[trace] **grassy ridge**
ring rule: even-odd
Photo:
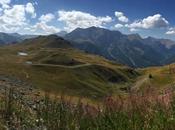
[[[173,87],[174,89],[175,85],[175,73],[173,72],[175,67],[175,64],[171,64],[171,65],[162,66],[158,67],[151,67],[138,70],[141,74],[142,72],[142,76],[137,79],[138,82],[145,79],[145,81],[143,83],[139,85],[139,89],[137,89],[143,91],[149,87],[153,87],[159,91],[161,91],[169,87]],[[151,78],[149,77],[151,74]]]
[[[94,55],[91,55],[75,49],[68,42],[63,39],[53,36],[47,37],[40,37],[33,39],[24,41],[23,43],[6,47],[0,48],[0,63],[0,73],[14,76],[29,82],[33,83],[33,85],[44,90],[51,91],[57,93],[67,93],[72,96],[81,96],[95,99],[104,97],[108,95],[114,95],[118,93],[122,93],[127,91],[128,89],[132,88],[132,90],[143,91],[149,86],[153,86],[159,90],[161,90],[174,85],[175,75],[173,74],[169,74],[169,66],[159,67],[155,67],[137,70],[135,70],[126,66],[107,60],[102,57]],[[28,56],[19,56],[17,52],[24,52],[28,53]],[[26,64],[29,60],[33,64]],[[149,75],[153,75],[150,80]]]
[[[139,74],[139,73],[131,68],[112,62],[101,57],[100,56],[90,55],[75,49],[68,47],[65,47],[63,43],[61,46],[63,47],[59,48],[48,47],[49,43],[56,44],[50,39],[46,39],[40,36],[39,39],[30,40],[22,44],[9,46],[8,47],[0,48],[0,55],[1,53],[0,62],[0,73],[10,75],[24,80],[31,83],[38,88],[40,88],[47,91],[51,91],[57,93],[65,93],[74,96],[80,96],[96,99],[101,98],[105,96],[115,94],[122,90],[119,88],[127,88],[135,79]],[[19,56],[17,52],[26,52],[29,56]],[[33,63],[31,64],[26,64],[27,60]],[[69,44],[66,42],[66,46]]]

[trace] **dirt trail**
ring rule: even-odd
[[[135,84],[133,85],[132,90],[137,90],[145,83],[149,80],[148,76],[144,76],[143,78],[137,80]]]
[[[46,64],[30,64],[33,66],[40,66],[53,67],[58,67],[72,69],[79,68],[89,66],[90,66],[92,65],[88,63],[86,64],[77,65],[71,66],[60,65]]]

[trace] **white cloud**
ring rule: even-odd
[[[12,26],[22,25],[25,24],[26,19],[25,14],[25,9],[24,5],[14,5],[13,7],[9,9],[5,9],[3,12],[3,13],[0,17],[0,23],[3,24],[9,25]]]
[[[9,33],[16,32],[23,32],[30,33],[30,32],[34,33],[45,34],[49,34],[56,33],[60,31],[60,29],[56,27],[48,25],[47,23],[54,19],[55,16],[54,15],[50,13],[45,15],[42,15],[34,25],[31,25],[30,20],[30,18],[35,18],[36,16],[35,7],[33,6],[38,4],[36,3],[29,3],[22,5],[10,5],[10,1],[0,0],[0,5],[2,5],[2,7],[0,7],[0,31]],[[4,8],[5,5],[8,5],[8,8]],[[27,15],[28,14],[30,15]]]
[[[171,29],[170,27],[166,33],[168,35],[174,35],[175,33],[175,28],[172,27]]]
[[[36,23],[33,23],[31,26],[30,19],[32,18],[36,18],[36,12],[35,7],[38,3],[37,2],[18,5],[12,5],[11,0],[0,0],[0,31],[5,32],[11,33],[12,32],[28,32],[44,34],[50,34],[59,32],[60,30],[58,27],[49,25],[49,21],[50,22],[55,19],[55,15],[51,13],[49,13],[41,15]],[[64,11],[62,10],[58,11],[58,21],[62,24],[66,25],[62,27],[67,31],[69,32],[79,27],[82,28],[87,28],[92,26],[99,27],[105,27],[108,23],[112,22],[112,18],[109,16],[96,16],[89,13],[74,10],[70,11]],[[167,28],[169,27],[169,22],[160,14],[154,14],[156,15],[146,17],[142,19],[131,22],[123,12],[120,12],[116,11],[115,14],[116,18],[118,19],[119,23],[117,23],[112,27],[119,28],[127,28],[131,31],[136,31],[144,29],[164,28],[168,29],[166,33],[166,34],[170,35],[171,34],[175,34],[175,27],[171,28]]]
[[[0,15],[2,15],[2,13],[3,9],[1,7],[0,9]]]
[[[72,10],[74,11],[58,11],[58,16],[59,16],[58,20],[65,23],[65,25],[66,25],[64,29],[69,32],[79,27],[82,28],[87,28],[93,26],[98,27],[102,27],[107,23],[111,22],[112,20],[112,18],[108,16],[104,17],[97,17],[88,13],[79,11]]]
[[[40,33],[45,34],[52,34],[56,33],[60,31],[60,29],[54,26],[51,26],[47,24],[47,23],[51,21],[56,17],[51,13],[47,13],[49,14],[42,15],[39,19],[38,18],[39,22],[35,24],[35,25],[30,28],[26,28],[26,30],[28,30],[39,33],[42,34]]]
[[[35,18],[36,16],[35,9],[32,3],[27,3],[26,6],[25,11],[26,9],[26,12],[32,15],[32,18]]]
[[[36,33],[45,34],[49,34],[56,33],[60,31],[61,30],[56,27],[52,26],[50,26],[46,23],[49,22],[53,19],[54,19],[54,15],[50,13],[45,15],[43,15],[37,20],[39,20],[36,24],[32,25],[30,23],[30,17],[26,15],[29,14],[31,15],[31,18],[35,18],[36,17],[36,13],[35,10],[34,5],[36,5],[36,3],[32,4],[33,3],[28,3],[24,5],[13,5],[8,7],[10,8],[0,8],[0,30],[4,32],[10,33],[13,32],[17,32],[21,31],[29,33],[29,32]]]
[[[169,23],[166,19],[161,16],[163,15],[157,14],[156,14],[152,16],[148,16],[148,17],[141,20],[138,20],[128,25],[125,26],[129,28],[132,29],[147,29],[160,28],[164,28],[168,27]]]
[[[32,14],[33,17],[35,14],[35,10],[32,4],[30,3],[25,4],[27,5],[16,5],[10,6],[7,8],[2,8],[0,14],[0,30],[4,32],[15,32],[21,29],[25,26],[28,26],[28,21],[30,20],[27,20],[27,16],[26,15],[27,13]]]
[[[132,28],[130,28],[130,31],[133,32],[138,31],[138,29]]]
[[[38,2],[36,1],[35,0],[34,5],[38,5]]]
[[[35,25],[30,29],[33,31],[37,32],[41,32],[45,34],[51,34],[56,33],[60,31],[60,29],[53,26],[50,26],[43,22],[38,22],[40,23],[36,23],[36,25]]]
[[[120,22],[124,22],[125,23],[129,22],[129,19],[125,16],[123,12],[119,12],[117,11],[116,10],[115,15],[118,19]]]
[[[39,19],[40,21],[46,23],[52,21],[55,17],[53,14],[49,13],[45,15],[42,15]]]
[[[3,8],[9,8],[9,4],[11,3],[11,0],[0,0],[0,4],[2,7]]]
[[[115,28],[120,28],[125,27],[121,24],[117,24],[116,23]]]

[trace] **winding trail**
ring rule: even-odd
[[[132,86],[132,90],[136,90],[140,88],[143,84],[149,80],[148,76],[144,76],[142,79],[138,79],[134,85]]]
[[[63,68],[74,69],[88,66],[91,66],[91,64],[87,63],[85,64],[78,65],[70,66],[60,65],[46,64],[30,64],[33,66],[38,66],[51,67],[59,67]]]

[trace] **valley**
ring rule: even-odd
[[[140,74],[133,69],[111,61],[107,60],[102,57],[89,54],[83,52],[76,49],[74,49],[69,46],[67,41],[64,41],[58,37],[52,36],[44,36],[31,40],[25,41],[22,43],[1,48],[1,57],[0,74],[6,74],[11,75],[19,78],[25,81],[30,82],[36,87],[46,91],[54,92],[58,94],[65,93],[74,96],[80,96],[87,98],[98,99],[116,93],[123,89],[119,87],[127,88],[135,79]],[[23,56],[18,55],[18,52],[24,52],[29,55]],[[55,42],[59,45],[57,47],[53,46]],[[60,45],[59,40],[62,40],[61,44]],[[28,64],[25,62],[31,62]]]
[[[175,1],[171,0],[83,0],[0,0],[0,130],[175,130],[175,32],[174,9]]]
[[[132,116],[139,115],[139,117],[133,118],[132,122],[139,120],[147,120],[141,113],[150,109],[163,113],[157,106],[162,102],[163,106],[159,107],[165,111],[170,111],[168,108],[164,109],[164,105],[173,106],[175,102],[171,102],[172,94],[174,92],[175,82],[174,64],[153,67],[139,68],[133,68],[115,61],[107,59],[103,56],[92,54],[82,50],[77,49],[71,42],[55,35],[50,35],[48,36],[41,36],[34,38],[25,40],[17,44],[12,44],[0,47],[0,98],[1,102],[0,109],[0,129],[11,129],[15,128],[22,129],[43,129],[47,128],[52,129],[61,128],[72,128],[69,123],[72,122],[74,127],[82,127],[86,129],[101,128],[103,125],[98,120],[103,120],[105,125],[107,121],[106,115],[118,124],[122,123],[118,120],[118,116],[123,119],[126,124],[128,129],[133,129],[134,127],[129,120],[130,118],[128,113],[133,112]],[[137,64],[118,46],[119,51],[132,62],[132,65]],[[153,112],[149,114],[154,115],[153,119],[158,120],[162,119]],[[111,130],[119,128],[119,127],[108,123]],[[108,50],[110,56],[115,56],[112,52],[112,44]],[[164,118],[170,118],[165,112]],[[87,127],[82,121],[90,124]],[[66,116],[65,121],[61,116]],[[137,125],[139,130],[142,126]],[[139,111],[134,109],[135,105]],[[96,125],[92,125],[95,120]],[[158,125],[155,121],[154,126]],[[172,125],[170,123],[167,128]],[[82,112],[77,115],[77,112]],[[60,122],[59,126],[57,122]],[[114,118],[111,114],[115,116]]]
[[[94,100],[98,99],[98,100],[110,95],[115,95],[123,93],[125,96],[130,90],[134,91],[141,92],[148,87],[153,87],[159,91],[163,90],[163,88],[172,87],[174,83],[173,81],[175,77],[174,74],[169,74],[168,69],[169,65],[160,67],[149,67],[141,69],[134,69],[113,61],[107,60],[101,56],[93,55],[83,51],[77,49],[69,42],[55,35],[48,36],[40,36],[36,38],[32,39],[25,40],[21,43],[2,47],[1,46],[0,51],[1,56],[0,59],[1,62],[0,67],[0,74],[12,76],[20,79],[25,82],[29,82],[38,89],[40,89],[43,91],[48,91],[52,93],[59,94],[65,93],[71,96],[75,96],[93,99]],[[19,55],[19,53],[24,54],[26,55]],[[150,74],[152,77],[148,78]],[[111,51],[111,47],[108,51]]]

